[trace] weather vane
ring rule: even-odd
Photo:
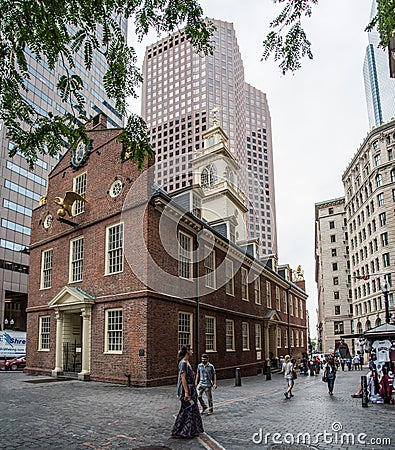
[[[294,274],[296,281],[303,281],[304,279],[304,272],[301,267],[301,265],[298,265],[297,269],[294,272]]]
[[[213,114],[213,126],[215,127],[217,124],[217,113],[221,111],[221,107],[217,106],[214,106],[212,110],[211,111]]]

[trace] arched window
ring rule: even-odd
[[[231,170],[229,166],[227,166],[226,169],[226,178],[231,185],[233,186],[234,184],[234,174],[232,170]]]
[[[363,332],[362,325],[359,321],[357,325],[357,330],[358,334],[362,334]]]
[[[376,327],[381,325],[382,323],[381,319],[379,318],[377,318],[375,322],[375,325]]]
[[[217,170],[215,165],[211,164],[204,168],[201,174],[201,184],[203,188],[211,187],[217,180]]]
[[[372,328],[371,325],[371,324],[370,320],[367,320],[365,326],[366,330],[368,330]]]

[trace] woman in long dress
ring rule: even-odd
[[[197,393],[195,385],[195,375],[189,360],[193,353],[192,348],[188,345],[181,348],[178,355],[179,360],[178,369],[178,396],[181,402],[180,410],[175,420],[171,433],[171,437],[176,438],[192,438],[198,435],[204,431],[202,421],[197,402]]]

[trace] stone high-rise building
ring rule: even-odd
[[[366,137],[344,173],[342,178],[345,191],[345,209],[347,218],[350,253],[353,305],[353,316],[352,333],[360,334],[364,331],[384,323],[386,318],[385,297],[382,291],[382,282],[387,281],[389,289],[388,296],[389,314],[394,314],[393,294],[394,296],[393,279],[395,255],[395,220],[394,216],[395,194],[395,120],[375,128]]]
[[[147,47],[143,67],[142,115],[147,121],[150,139],[156,153],[155,179],[157,183],[169,193],[191,185],[193,178],[191,160],[202,151],[203,145],[202,133],[211,126],[211,112],[215,109],[219,123],[229,137],[229,148],[242,169],[239,175],[239,186],[246,198],[247,215],[246,222],[248,239],[260,239],[260,255],[277,254],[276,213],[270,112],[265,94],[245,82],[244,69],[233,25],[219,20],[212,20],[217,28],[213,36],[215,47],[213,55],[207,56],[196,53],[181,31],[166,37]],[[225,178],[224,174],[217,175]]]
[[[350,265],[348,249],[347,223],[344,197],[315,204],[315,241],[316,279],[318,294],[318,348],[321,353],[333,353],[340,341],[342,335],[351,333],[352,299]]]
[[[26,320],[25,311],[27,302],[29,263],[29,249],[32,211],[38,204],[40,199],[46,192],[48,175],[60,159],[39,154],[34,171],[30,171],[23,157],[17,154],[11,159],[7,156],[13,144],[7,140],[5,126],[0,122],[0,171],[1,175],[0,192],[1,201],[0,208],[1,213],[0,236],[0,329],[4,328],[4,322],[18,330],[26,330]],[[37,61],[34,54],[28,52],[27,59],[30,79],[25,82],[28,90],[25,94],[28,100],[40,114],[46,116],[48,110],[55,110],[60,114],[71,111],[71,106],[62,102],[56,88],[59,76],[66,72],[62,64],[58,64],[52,71],[44,61]],[[106,60],[98,53],[93,53],[92,71],[88,72],[83,68],[84,57],[78,53],[75,57],[76,65],[73,69],[88,87],[84,93],[86,97],[86,115],[91,118],[101,112],[106,114],[108,123],[114,127],[122,127],[123,119],[114,108],[114,102],[107,97],[102,81],[106,68]],[[123,33],[127,34],[127,22],[123,21]]]

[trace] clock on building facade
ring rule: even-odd
[[[92,146],[92,140],[90,140],[86,145],[81,139],[77,144],[75,148],[72,152],[71,159],[71,164],[74,168],[78,168],[83,166],[86,162],[89,157],[91,148]]]

